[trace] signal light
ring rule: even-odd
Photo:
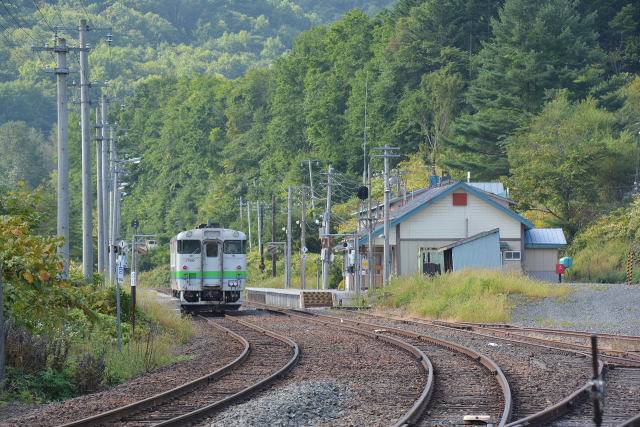
[[[185,264],[183,267],[183,270],[186,270],[187,268],[187,267]]]
[[[242,268],[239,264],[237,267],[238,271],[239,270]]]

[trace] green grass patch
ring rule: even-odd
[[[384,295],[379,294],[379,304],[385,308],[399,308],[418,316],[439,319],[479,322],[500,322],[510,320],[510,310],[517,304],[511,296],[533,299],[545,297],[564,297],[570,294],[570,289],[563,285],[552,285],[537,281],[521,274],[491,270],[469,270],[459,272],[449,273],[432,278],[418,274],[412,276],[393,279],[384,291]]]

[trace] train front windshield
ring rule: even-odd
[[[223,248],[225,254],[246,254],[246,241],[242,240],[228,240],[224,242],[224,250]]]
[[[179,240],[177,243],[177,252],[180,254],[185,254],[190,255],[195,254],[199,254],[201,250],[200,240]]]

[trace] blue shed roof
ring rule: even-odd
[[[562,228],[534,229],[525,230],[525,248],[566,248],[567,244]]]

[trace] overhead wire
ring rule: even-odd
[[[11,12],[7,7],[4,0],[0,0],[5,11],[7,16],[1,15],[7,24],[11,27],[15,26],[17,30],[20,30],[26,35],[35,41],[27,31],[23,28],[21,28],[20,24],[16,20]],[[8,32],[10,28],[3,26],[3,37],[7,40],[8,44],[14,46],[16,52],[20,52],[19,54],[21,58],[25,63],[31,61],[31,59],[22,54],[19,47],[15,41],[10,41],[8,37],[5,36],[4,31]],[[43,62],[40,52],[36,52],[39,59]],[[14,23],[11,23],[7,17],[8,15]]]

